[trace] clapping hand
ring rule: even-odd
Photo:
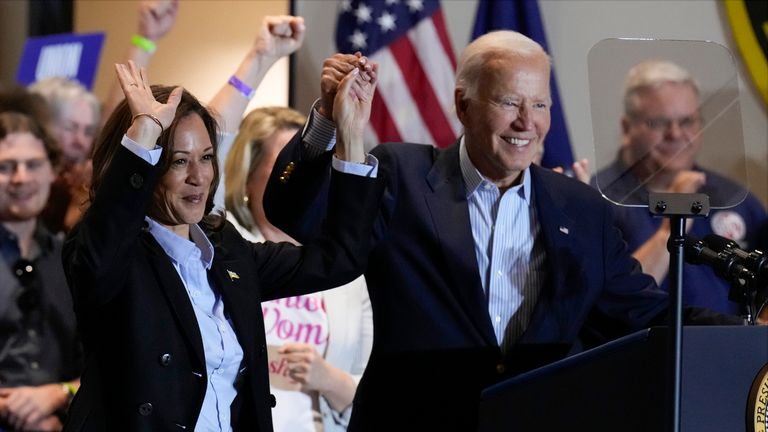
[[[591,174],[589,166],[589,163],[587,159],[576,160],[572,165],[572,169],[573,177],[578,180],[585,184],[590,184],[591,178]],[[553,171],[564,174],[564,169],[561,167],[554,167]]]

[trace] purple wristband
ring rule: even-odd
[[[233,74],[229,79],[228,83],[240,92],[244,96],[248,99],[250,99],[254,96],[255,90],[242,81]]]

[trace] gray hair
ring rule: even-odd
[[[625,78],[624,89],[624,107],[625,115],[631,116],[636,113],[638,95],[641,91],[654,88],[669,83],[690,85],[697,95],[699,94],[699,85],[688,70],[672,62],[664,60],[651,59],[642,62],[632,67]]]
[[[477,93],[480,74],[487,61],[493,58],[504,56],[522,58],[529,58],[539,56],[546,58],[549,65],[551,65],[551,59],[540,45],[536,42],[520,33],[506,30],[502,30],[488,33],[477,38],[466,47],[459,58],[456,76],[456,88],[463,90],[464,98],[473,98]]]
[[[29,90],[34,93],[41,95],[46,101],[53,118],[57,120],[61,119],[67,104],[73,101],[80,100],[86,101],[91,107],[94,114],[94,126],[98,127],[100,120],[100,102],[94,95],[78,82],[61,77],[51,77],[36,82],[29,86]]]

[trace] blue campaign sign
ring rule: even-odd
[[[88,34],[63,34],[29,38],[26,42],[17,73],[17,79],[18,83],[25,85],[50,77],[63,77],[77,81],[91,91],[93,85],[105,34],[101,33],[90,33]]]

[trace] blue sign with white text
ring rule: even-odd
[[[93,85],[105,34],[101,33],[90,33],[88,34],[63,34],[28,38],[26,42],[17,73],[17,82],[24,86],[49,77],[62,77],[78,81],[90,91]]]

